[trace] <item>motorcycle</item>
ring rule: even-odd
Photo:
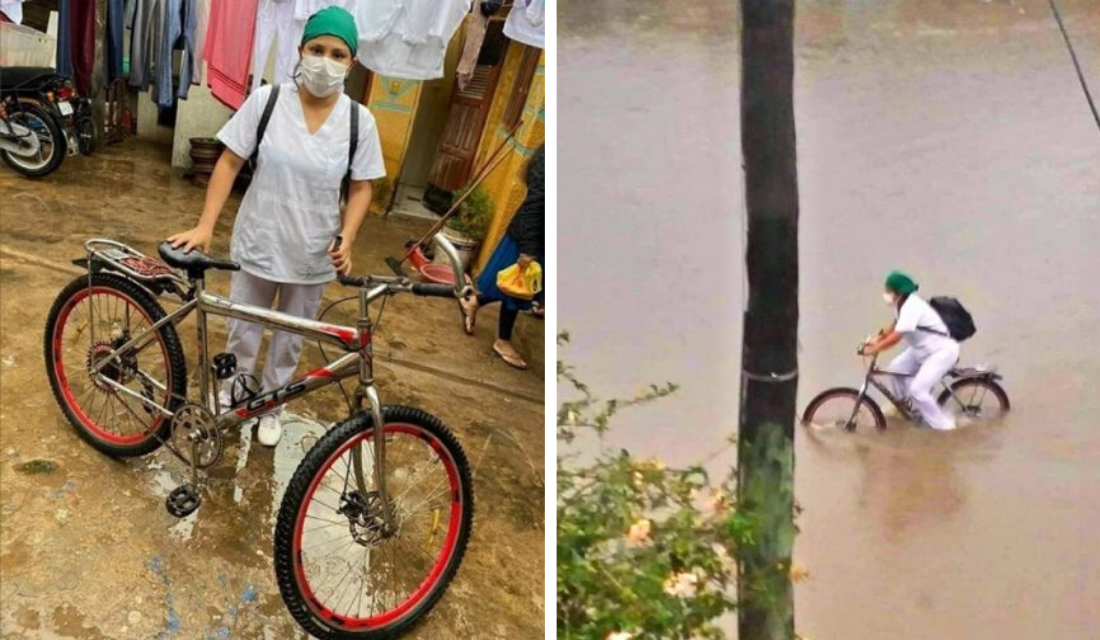
[[[67,134],[65,124],[65,111],[75,111],[67,101],[56,102],[56,94],[53,90],[61,79],[53,69],[34,67],[13,67],[0,70],[0,159],[11,168],[28,177],[43,177],[58,169],[67,153],[76,153],[80,150],[76,133]]]

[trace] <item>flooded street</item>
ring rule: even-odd
[[[795,556],[812,574],[796,591],[797,629],[809,639],[1093,639],[1100,624],[1100,395],[1100,346],[1095,339],[1100,309],[1100,139],[1046,1],[874,2],[808,0],[798,4],[796,93],[801,211],[800,407],[825,387],[859,385],[862,370],[855,345],[891,317],[880,299],[882,278],[893,267],[914,273],[925,295],[957,295],[974,314],[980,332],[963,346],[963,364],[998,364],[1014,408],[1004,421],[939,435],[896,423],[881,437],[811,440],[798,433],[797,497],[804,510]],[[562,2],[560,37],[560,228],[561,327],[572,332],[573,344],[563,353],[603,395],[627,395],[651,382],[675,381],[684,387],[676,397],[622,416],[611,440],[642,455],[660,453],[673,464],[706,459],[714,470],[730,465],[738,402],[743,276],[743,200],[740,162],[737,9],[734,2],[570,2]],[[1094,93],[1100,89],[1100,2],[1063,0],[1059,5]]]

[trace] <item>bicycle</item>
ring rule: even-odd
[[[374,382],[370,303],[403,293],[452,299],[469,292],[446,284],[413,283],[403,276],[338,276],[340,284],[358,289],[359,312],[356,327],[342,327],[230,301],[205,289],[205,274],[211,270],[238,270],[240,265],[195,251],[184,253],[163,242],[158,248],[162,262],[114,240],[94,239],[85,242],[87,256],[72,262],[89,270],[66,286],[54,303],[47,321],[44,345],[49,381],[64,414],[82,438],[105,455],[122,458],[149,454],[163,445],[189,468],[191,479],[173,490],[165,501],[168,512],[179,518],[195,512],[202,502],[200,470],[215,465],[224,451],[226,432],[277,407],[353,376],[357,383],[348,418],[331,428],[307,453],[293,475],[279,509],[274,536],[274,565],[281,596],[294,619],[309,633],[324,640],[378,640],[402,635],[437,603],[460,567],[471,532],[474,506],[472,481],[467,458],[455,436],[439,419],[412,407],[383,405]],[[231,404],[221,408],[214,380],[228,380],[237,370],[232,354],[209,355],[207,320],[212,315],[254,322],[338,347],[344,355],[277,390],[262,393],[256,376],[240,373],[231,384]],[[197,314],[199,401],[189,401],[187,364],[176,326],[191,313]],[[436,245],[458,275],[458,256],[446,238],[435,236]],[[168,314],[158,301],[159,296],[174,296],[182,306]]]
[[[818,430],[841,428],[854,433],[857,429],[882,431],[887,427],[886,417],[876,401],[868,395],[870,386],[876,388],[897,410],[904,418],[919,424],[922,418],[906,398],[898,398],[882,378],[912,378],[915,374],[888,371],[878,366],[878,353],[870,358],[862,385],[858,388],[840,387],[829,389],[819,394],[809,403],[802,416],[802,425]],[[971,420],[992,420],[1010,411],[1010,403],[1007,393],[998,381],[1002,380],[995,367],[981,366],[963,368],[956,366],[951,369],[938,384],[943,388],[937,399],[939,405],[946,408],[953,399],[952,407]],[[988,397],[997,404],[985,404]],[[859,354],[863,355],[863,345],[859,345]]]

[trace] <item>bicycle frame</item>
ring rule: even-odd
[[[373,440],[374,447],[373,473],[387,527],[394,526],[384,475],[385,451],[382,405],[374,380],[373,355],[373,328],[368,305],[383,297],[411,290],[411,283],[404,277],[372,276],[366,277],[366,286],[359,286],[359,317],[355,327],[344,327],[299,317],[267,308],[237,303],[207,290],[203,278],[186,280],[177,275],[167,279],[175,285],[186,284],[189,289],[182,306],[119,346],[112,355],[97,362],[91,370],[94,375],[124,354],[147,346],[160,328],[168,324],[179,324],[192,313],[197,313],[199,352],[199,384],[204,406],[214,415],[217,429],[222,432],[281,406],[294,399],[357,375],[358,382],[351,411],[353,416],[362,415],[367,405],[375,426]],[[348,353],[325,366],[312,371],[280,388],[251,398],[240,406],[221,409],[214,387],[208,335],[208,316],[219,316],[258,324],[340,347]],[[175,415],[171,410],[105,376],[99,376],[99,381],[132,398],[168,419]],[[89,264],[103,253],[97,247],[106,246],[133,256],[143,256],[126,245],[111,240],[93,239],[84,243],[89,255]],[[437,248],[445,255],[456,275],[455,282],[461,282],[458,256],[452,244],[440,234],[433,237]],[[355,478],[361,493],[367,493],[360,450],[357,446],[352,452]],[[143,284],[144,277],[126,265],[111,261],[113,267]],[[165,386],[147,376],[144,380],[165,391]]]
[[[919,417],[912,412],[908,404],[901,398],[896,397],[894,393],[880,378],[885,377],[910,378],[915,377],[916,373],[906,373],[890,371],[877,366],[878,354],[875,354],[868,365],[864,380],[859,389],[859,394],[855,408],[847,424],[848,428],[852,427],[862,401],[866,397],[870,387],[874,387],[907,419],[911,421],[918,421]],[[1001,379],[994,370],[960,370],[953,368],[937,383],[943,387],[960,406],[965,406],[961,399],[957,396],[953,388],[952,382],[970,377],[983,377],[988,376],[994,379]],[[963,371],[973,371],[964,375]]]

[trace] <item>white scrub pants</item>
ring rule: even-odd
[[[942,430],[955,429],[955,418],[941,408],[931,392],[958,360],[960,351],[958,343],[953,344],[923,357],[919,356],[912,348],[906,349],[889,364],[889,371],[899,373],[916,374],[912,377],[892,376],[891,382],[895,396],[899,398],[909,397],[922,416],[932,428]]]
[[[274,77],[274,84],[290,83],[298,58],[298,49],[304,28],[304,23],[294,19],[294,9],[296,2],[292,0],[261,0],[256,21],[253,54],[253,72],[252,92],[260,87],[266,66],[271,45],[275,41],[276,51]]]
[[[277,310],[304,318],[315,319],[326,284],[314,284],[304,285],[273,282],[238,270],[232,276],[229,296],[232,301],[250,305],[271,308],[278,296]],[[281,331],[274,331],[265,360],[262,382],[264,392],[271,392],[286,385],[292,380],[297,368],[304,338],[300,335]],[[227,351],[236,356],[238,373],[253,373],[254,368],[262,341],[264,330],[262,325],[230,318]]]

